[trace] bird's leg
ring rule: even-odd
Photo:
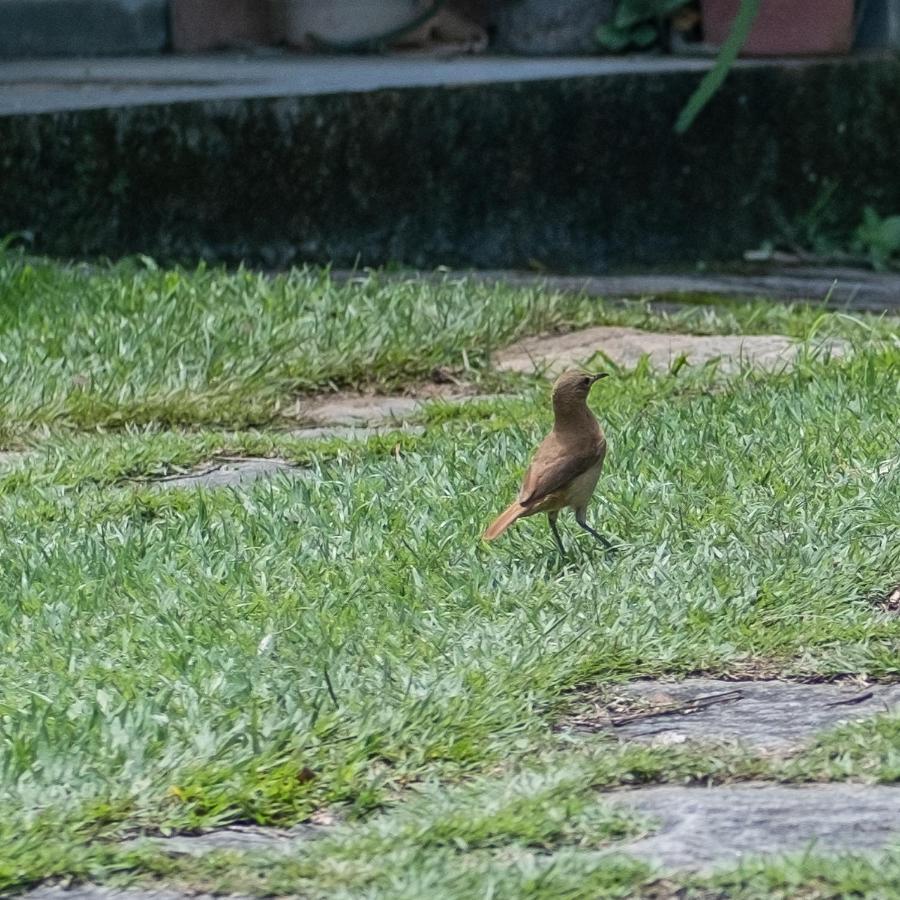
[[[602,543],[607,550],[614,550],[613,545],[601,534],[589,525],[586,520],[586,509],[576,509],[575,514],[576,521],[579,526],[591,535],[598,541]]]
[[[556,543],[558,547],[561,556],[565,557],[565,550],[557,526],[558,511],[548,512],[548,521]]]

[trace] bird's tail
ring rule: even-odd
[[[525,506],[518,502],[514,502],[499,516],[489,525],[483,535],[483,539],[487,541],[493,540],[500,536],[505,530],[526,512]]]

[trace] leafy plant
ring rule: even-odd
[[[854,236],[854,249],[867,254],[873,267],[878,270],[884,270],[888,268],[892,257],[900,253],[900,215],[892,215],[882,219],[872,207],[868,206],[864,208],[863,221],[856,230]]]
[[[760,8],[761,0],[743,0],[728,37],[722,46],[713,67],[705,76],[680,113],[675,126],[676,133],[682,134],[686,132],[698,115],[721,86],[749,35]]]
[[[647,48],[658,40],[661,23],[687,4],[687,0],[619,0],[612,22],[597,28],[596,35],[598,42],[608,50],[621,51],[630,47]],[[712,69],[706,74],[683,108],[676,122],[675,131],[680,134],[686,132],[698,115],[721,86],[749,35],[759,11],[761,0],[743,0],[728,37],[720,50]]]
[[[809,208],[800,213],[788,215],[778,203],[773,201],[771,205],[771,214],[778,227],[779,236],[776,243],[791,252],[803,255],[811,254],[822,259],[832,259],[847,248],[847,230],[842,212],[834,202],[840,186],[836,180],[825,176],[821,182],[814,200]]]
[[[686,5],[687,0],[620,0],[611,23],[598,27],[595,36],[601,45],[613,51],[621,51],[633,46],[641,48],[651,46],[659,37],[660,24],[674,12]]]

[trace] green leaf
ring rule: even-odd
[[[741,6],[726,40],[721,49],[713,67],[704,77],[698,87],[688,100],[678,117],[675,126],[676,133],[681,134],[685,133],[699,114],[721,86],[748,37],[759,11],[761,0],[742,0]]]
[[[658,29],[653,25],[649,23],[645,23],[632,31],[631,39],[633,44],[643,48],[652,45],[658,36]]]
[[[631,41],[631,34],[630,30],[620,28],[615,25],[602,25],[597,28],[595,34],[597,41],[603,46],[613,51],[620,51],[628,47]]]

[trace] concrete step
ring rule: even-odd
[[[678,138],[671,127],[709,62],[698,58],[572,59],[247,58],[226,56],[210,58],[61,61],[0,66],[0,233],[27,232],[36,251],[79,256],[145,253],[162,258],[240,260],[273,266],[305,261],[373,265],[395,262],[426,268],[440,265],[527,269],[536,262],[552,270],[605,272],[612,268],[733,259],[808,218],[818,202],[824,223],[850,233],[869,203],[885,215],[900,210],[900,174],[895,161],[900,129],[900,60],[879,57],[829,60],[741,62],[690,132]]]

